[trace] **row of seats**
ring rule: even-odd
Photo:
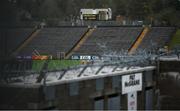
[[[3,49],[5,49],[7,54],[11,54],[12,52],[13,51],[20,45],[30,36],[33,31],[33,28],[9,28],[11,29],[7,29],[1,30],[1,34],[0,36],[3,36],[1,37],[0,38],[2,39],[1,43],[2,41],[3,47],[2,45]]]
[[[136,40],[139,35],[141,32],[143,28],[141,27],[99,27],[101,28],[97,28],[93,33],[82,46],[79,51],[76,52],[76,54],[96,54],[100,55],[105,53],[108,52],[118,52],[122,50],[129,50],[129,49]]]
[[[101,55],[105,53],[116,52],[118,52],[122,50],[129,50],[129,49],[133,44],[143,29],[142,27],[99,27],[95,29],[95,30],[88,38],[85,42],[75,54],[90,54]],[[32,54],[36,49],[41,55],[46,54],[50,55],[57,56],[57,53],[61,52],[65,52],[66,53],[79,41],[83,34],[87,32],[88,28],[82,27],[61,27],[57,28],[47,28],[41,29],[41,31],[27,46],[23,48],[19,54],[20,55],[32,55]],[[153,48],[162,47],[169,41],[171,36],[175,29],[176,28],[170,27],[152,27],[148,33],[143,40],[139,47],[139,49],[144,49],[148,50]],[[13,50],[25,40],[27,39],[32,32],[32,28],[18,28],[14,29],[10,29],[6,30],[2,30],[0,34],[1,38],[2,42],[1,47],[7,51],[5,52],[10,52]],[[6,42],[8,46],[3,46],[5,45]],[[7,39],[4,38],[7,37]]]
[[[56,56],[58,52],[63,52],[67,53],[80,39],[84,33],[89,29],[87,28],[80,27],[76,28],[68,28],[64,27],[66,28],[46,28],[42,29],[40,33],[19,53],[22,55],[32,55],[32,53],[34,50],[38,51],[41,55],[44,54],[50,54],[54,56]]]
[[[171,38],[173,33],[175,32],[175,28],[173,27],[152,27],[143,40],[140,45],[138,49],[145,50],[143,49],[147,50],[151,50],[161,48],[165,46],[169,42]]]

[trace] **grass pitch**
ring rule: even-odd
[[[64,69],[69,67],[73,67],[81,64],[80,60],[50,60],[48,65],[48,69],[49,71],[53,70],[57,70]],[[32,70],[35,71],[40,72],[45,62],[45,60],[35,60],[33,61]]]

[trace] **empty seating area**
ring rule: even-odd
[[[152,27],[145,37],[144,38],[139,47],[139,49],[151,50],[154,49],[162,48],[163,46],[167,45],[167,44],[170,40],[175,30],[175,27]]]
[[[32,34],[33,30],[33,28],[11,28],[13,29],[8,29],[7,32],[7,36],[6,34],[7,38],[7,48],[9,53],[14,50],[20,45]]]
[[[33,28],[10,28],[6,29],[0,29],[0,36],[1,50],[3,54],[3,56],[6,56],[11,54],[12,52],[13,51],[27,39],[31,34],[33,32]]]
[[[61,27],[57,28],[47,28],[41,29],[40,33],[19,53],[22,55],[33,55],[31,54],[35,51],[34,50],[38,51],[42,56],[44,54],[56,56],[58,52],[65,52],[65,53],[71,49],[80,39],[84,33],[88,30],[88,28],[82,27]]]
[[[105,27],[100,27],[96,28],[93,32],[81,46],[78,51],[75,52],[75,54],[100,55],[111,53],[117,53],[123,50],[124,51],[128,51],[132,46],[139,36],[143,30],[143,27],[129,27],[109,26],[103,26]],[[33,52],[39,52],[40,55],[52,55],[53,57],[57,57],[60,53],[64,52],[65,54],[74,47],[84,34],[88,31],[88,27],[70,27],[66,26],[68,27],[63,27],[45,28],[41,29],[41,31],[20,51],[18,55],[22,55],[29,56],[33,55]],[[32,28],[12,28],[5,30],[1,29],[0,35],[1,45],[0,44],[3,53],[9,54],[13,51],[25,41],[35,30]],[[167,44],[170,40],[173,33],[174,33],[175,29],[174,27],[152,27],[143,40],[138,48],[139,49],[147,49],[145,50],[156,49],[162,47]]]
[[[129,50],[129,49],[135,41],[143,29],[142,27],[98,27],[100,28],[96,28],[94,32],[90,35],[86,41],[76,53],[77,54],[86,54],[101,55],[105,53],[112,52],[118,52],[122,50]]]

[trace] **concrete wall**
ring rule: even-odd
[[[159,82],[160,94],[160,108],[164,110],[179,110],[180,108],[180,94],[179,96],[180,92],[180,61],[161,61],[160,64],[160,78]]]
[[[160,70],[161,74],[163,72],[171,72],[169,71],[174,72],[180,72],[180,61],[160,61]]]
[[[32,105],[35,103],[40,103],[42,101],[43,97],[44,96],[40,94],[41,88],[25,88],[9,87],[1,86],[0,89],[1,89],[0,94],[0,109],[27,109],[25,108],[35,109],[37,108],[36,105]]]
[[[113,88],[112,83],[112,76],[108,77],[102,78],[104,82],[104,88],[101,90],[96,91],[96,79],[85,80],[81,81],[78,82],[78,94],[74,96],[70,95],[70,91],[69,87],[71,83],[67,83],[49,86],[44,87],[42,86],[35,88],[19,88],[5,87],[1,87],[2,91],[0,91],[0,95],[2,99],[0,99],[0,109],[62,109],[66,110],[79,109],[84,109],[89,110],[94,109],[95,101],[98,100],[104,100],[104,104],[103,109],[108,109],[108,101],[111,97],[115,97],[119,98],[120,102],[116,104],[118,105],[119,104],[120,109],[127,109],[127,94],[122,95],[121,88],[122,90],[121,83],[121,76],[123,75],[119,75],[114,78],[119,77],[119,85],[117,88]],[[153,98],[150,98],[153,103],[152,107],[148,109],[156,109],[157,101],[155,92],[157,87],[156,86],[156,79],[157,81],[156,75],[156,71],[152,70],[154,71],[144,71],[143,74],[143,82],[142,91],[138,91],[137,96],[137,108],[140,109],[146,109],[147,104],[146,97],[150,95],[146,95],[146,91],[151,89],[153,92]],[[8,102],[11,101],[13,102]]]

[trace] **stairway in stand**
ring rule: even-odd
[[[148,33],[149,29],[148,27],[145,27],[141,33],[138,38],[129,50],[129,52],[127,53],[131,54],[135,53],[136,50],[141,43],[143,39],[146,35]]]
[[[94,32],[95,28],[92,28],[88,29],[88,30],[81,38],[73,47],[68,53],[67,53],[65,58],[68,59],[74,52],[78,51],[81,46],[83,45],[90,35]]]

